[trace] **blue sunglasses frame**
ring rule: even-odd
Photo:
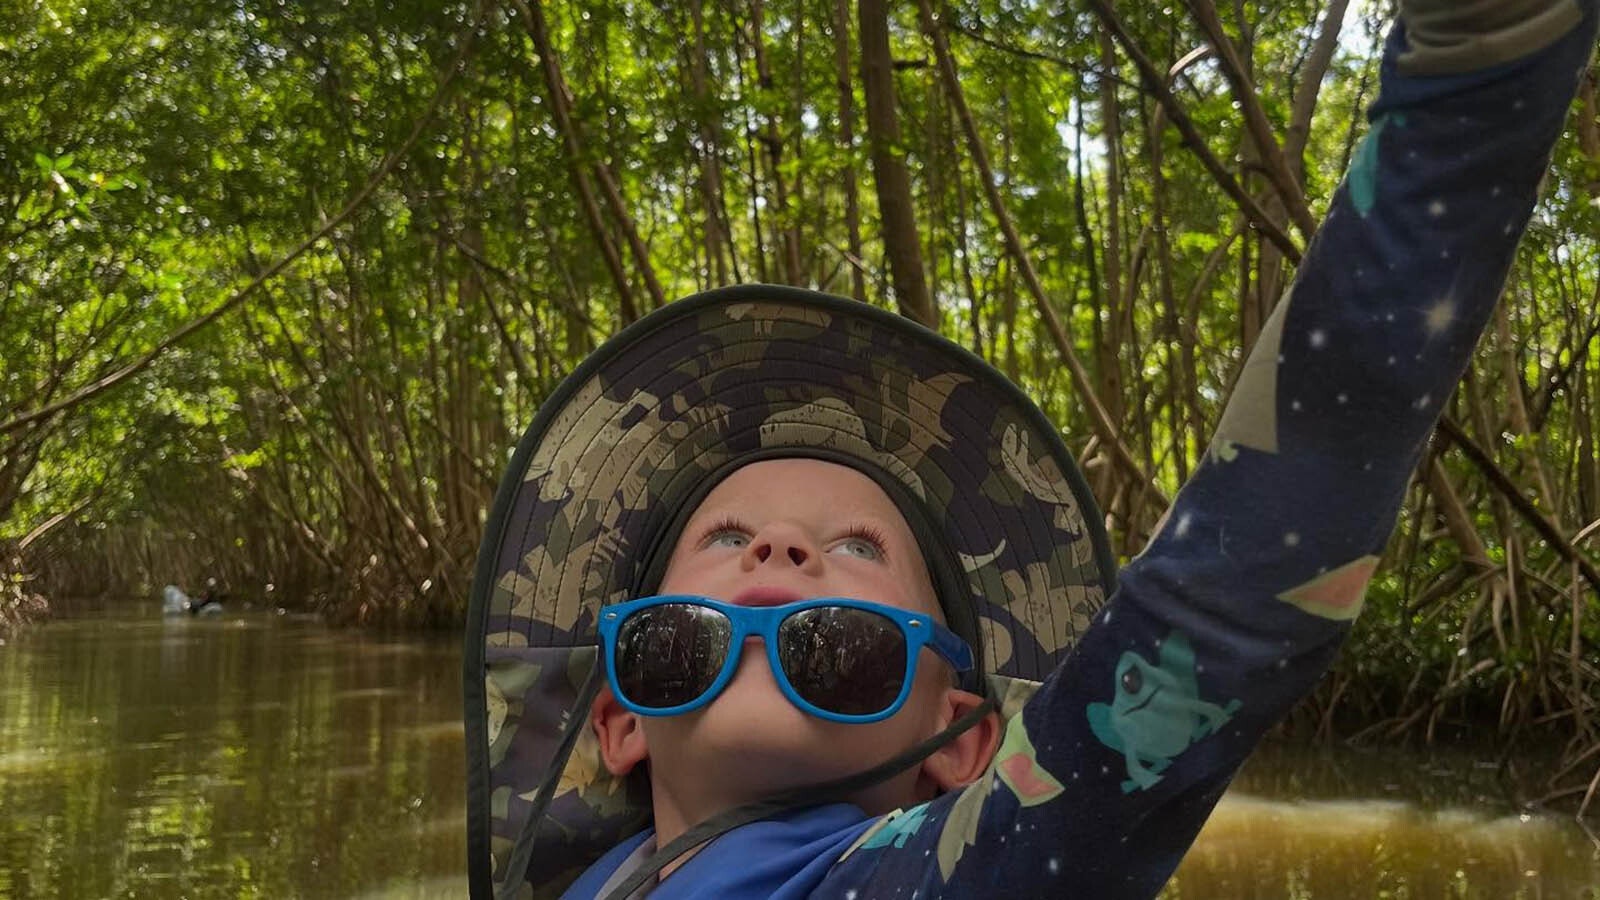
[[[829,721],[858,724],[880,721],[898,712],[910,694],[922,647],[928,647],[961,673],[974,668],[974,654],[966,641],[926,615],[867,601],[838,597],[822,597],[771,606],[745,606],[721,602],[707,597],[675,594],[650,596],[601,608],[598,626],[608,681],[620,704],[637,715],[661,717],[687,713],[708,705],[721,693],[733,676],[748,638],[759,637],[765,646],[767,659],[777,685],[791,703],[804,712]],[[779,629],[783,621],[799,612],[822,607],[855,609],[875,614],[897,625],[905,642],[906,666],[898,696],[883,710],[865,714],[834,713],[802,698],[785,673],[779,655]],[[631,614],[655,607],[676,604],[698,606],[720,613],[731,624],[729,644],[718,675],[702,693],[690,701],[672,707],[646,707],[633,702],[621,690],[616,669],[617,641],[623,624]]]

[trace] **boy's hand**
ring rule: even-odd
[[[1400,71],[1413,75],[1453,74],[1485,68],[1530,54],[1566,34],[1582,17],[1576,0],[1399,0],[1400,15],[1405,25],[1410,49],[1399,56]]]

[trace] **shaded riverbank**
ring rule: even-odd
[[[0,898],[438,898],[464,896],[464,767],[460,721],[459,642],[455,637],[384,638],[291,616],[244,614],[207,620],[109,612],[39,624],[0,648]],[[1166,893],[1167,900],[1279,898],[1342,900],[1380,896],[1422,898],[1599,897],[1600,869],[1592,843],[1570,819],[1526,816],[1508,802],[1493,764],[1459,753],[1307,751],[1271,745],[1250,762]]]
[[[46,599],[31,589],[31,580],[20,556],[4,542],[0,542],[0,646],[24,627],[45,618],[50,613],[50,606]]]
[[[14,583],[0,586],[0,646],[24,628],[49,616],[50,607],[43,597],[26,591],[21,584]]]

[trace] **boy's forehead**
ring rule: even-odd
[[[824,460],[799,457],[755,461],[733,470],[707,493],[693,513],[695,517],[732,505],[757,513],[765,506],[798,501],[843,513],[869,513],[890,525],[911,530],[901,510],[874,479],[848,466]]]
[[[848,465],[807,457],[786,457],[754,461],[731,471],[708,492],[676,537],[672,559],[689,550],[708,523],[733,520],[746,527],[760,530],[769,514],[806,522],[828,530],[843,524],[881,527],[890,547],[900,549],[890,553],[901,576],[907,579],[919,605],[945,623],[946,619],[928,562],[928,553],[902,509],[874,478]]]

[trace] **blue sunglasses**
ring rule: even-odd
[[[965,641],[926,615],[866,601],[844,598],[819,598],[772,606],[742,606],[691,595],[660,595],[602,607],[599,628],[608,680],[619,702],[629,711],[646,716],[668,716],[691,712],[713,701],[732,678],[747,637],[761,637],[778,687],[797,708],[824,720],[847,723],[871,723],[893,716],[909,696],[921,648],[926,645],[961,673],[973,669],[973,652]]]

